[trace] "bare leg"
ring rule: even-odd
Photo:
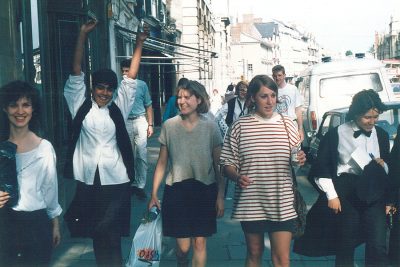
[[[290,246],[292,237],[292,233],[291,232],[283,231],[278,231],[280,232],[275,232],[269,233],[270,240],[271,244],[271,254],[273,265],[275,267],[289,267],[290,265]]]
[[[202,267],[206,266],[207,256],[206,243],[207,239],[204,237],[194,237],[193,239],[192,237],[193,254],[192,263],[192,267]]]
[[[177,238],[176,241],[176,248],[177,266],[180,267],[188,267],[188,261],[187,256],[189,252],[190,248],[190,238]]]
[[[247,248],[246,262],[245,266],[248,267],[257,267],[261,266],[262,254],[263,256],[264,248],[264,234],[260,233],[245,233],[245,236]]]

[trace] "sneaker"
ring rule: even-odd
[[[132,195],[135,195],[139,198],[137,199],[143,200],[147,199],[147,196],[144,190],[144,189],[136,187],[137,186],[133,186],[132,185],[131,190]]]

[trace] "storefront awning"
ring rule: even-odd
[[[165,64],[172,64],[189,65],[193,65],[204,64],[209,62],[211,58],[217,58],[217,53],[208,50],[204,50],[188,46],[178,44],[161,39],[153,37],[148,37],[144,44],[144,48],[151,51],[156,51],[162,54],[164,56],[143,56],[143,64],[163,64],[163,63],[159,61],[168,61],[164,63]],[[118,25],[115,25],[116,30],[134,41],[136,40],[136,32],[127,29]]]

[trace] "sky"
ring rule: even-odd
[[[400,21],[400,0],[321,0],[277,0],[273,1],[263,0],[225,0],[230,3],[229,13],[240,18],[242,13],[252,13],[266,21],[273,19],[281,20],[287,22],[293,22],[300,25],[308,31],[313,33],[316,38],[318,43],[325,48],[335,51],[342,52],[350,50],[354,53],[368,51],[373,44],[375,32],[388,33],[390,18],[394,14]],[[218,2],[223,0],[210,0]]]

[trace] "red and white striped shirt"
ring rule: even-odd
[[[241,175],[248,175],[254,182],[246,188],[242,189],[236,184],[235,191],[232,218],[242,221],[253,221],[260,220],[283,221],[289,220],[297,217],[293,204],[292,179],[290,175],[290,169],[289,160],[290,156],[289,141],[290,138],[290,147],[300,145],[300,138],[296,125],[289,117],[284,116],[288,131],[287,135],[281,115],[274,113],[271,119],[265,119],[253,114],[242,117],[234,123],[229,131],[224,143],[221,155],[220,162],[221,166],[226,165],[234,166]]]

